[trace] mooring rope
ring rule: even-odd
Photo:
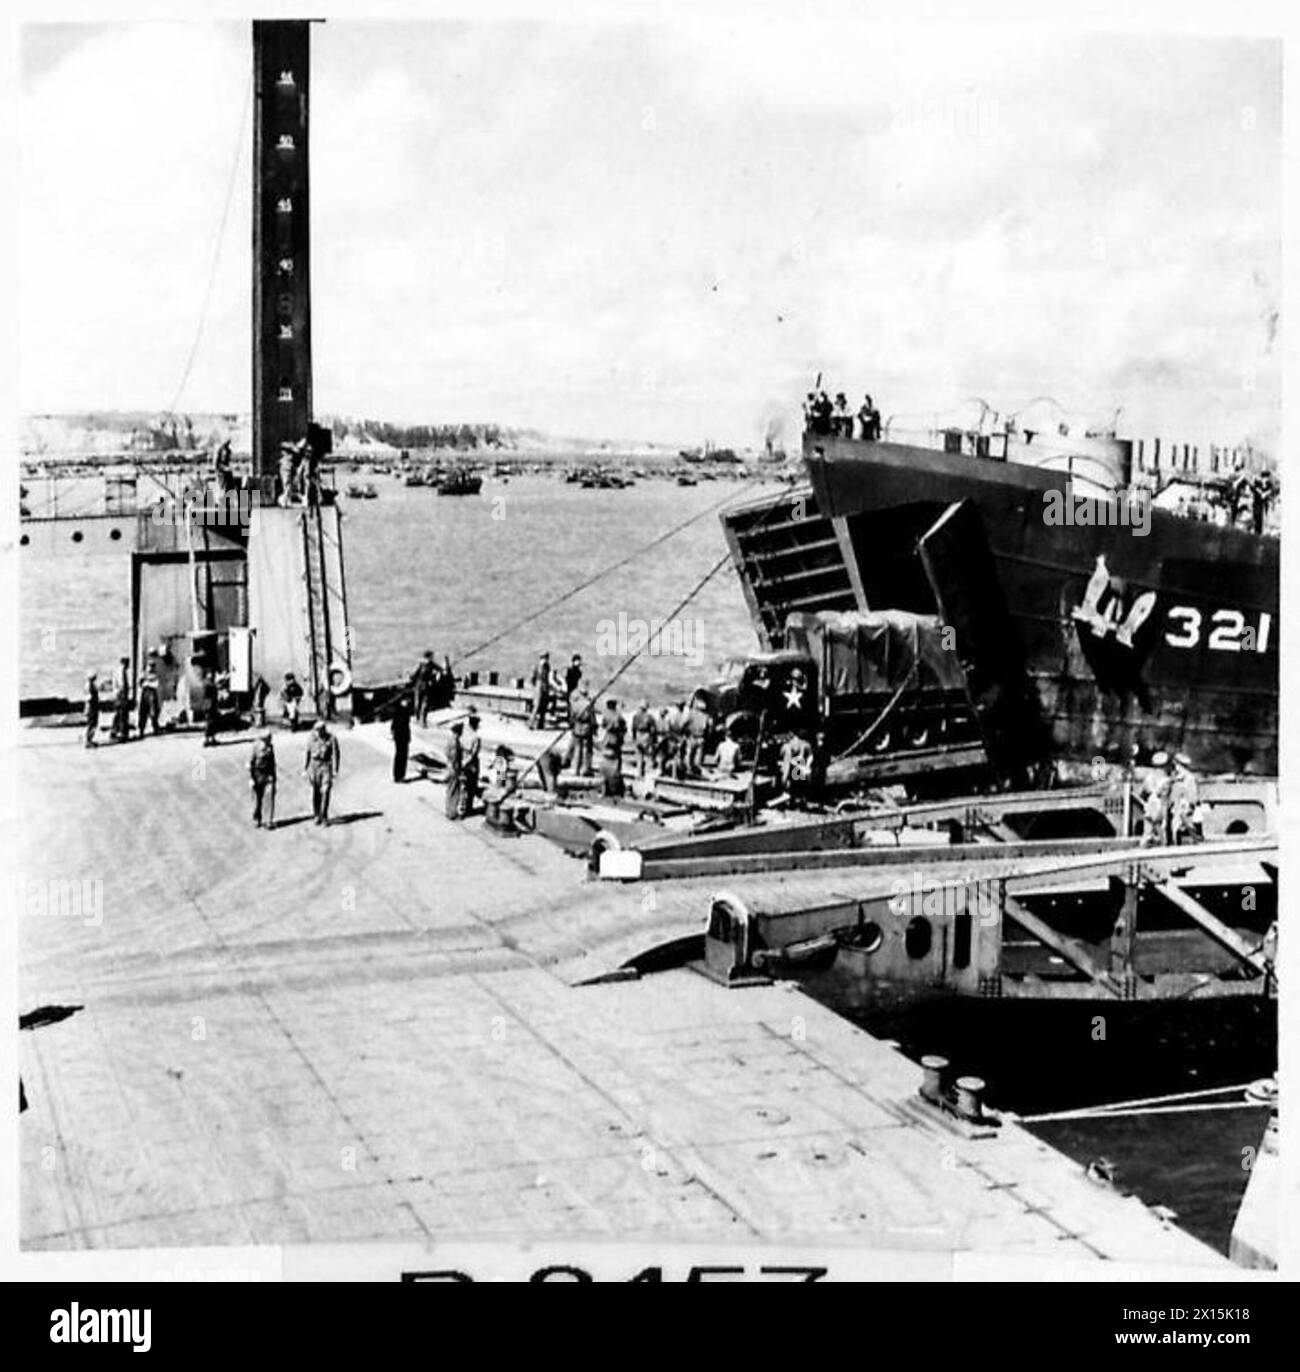
[[[738,498],[736,492],[728,492],[722,499],[706,507],[618,560],[595,573],[467,651],[458,655],[458,661],[462,662],[479,655],[512,634],[569,600],[605,577],[620,569],[727,503]]]
[[[1244,1095],[1255,1082],[1236,1085],[1196,1089],[1116,1102],[1104,1105],[1029,1115],[1007,1115],[1019,1123],[1059,1122],[1113,1117],[1124,1118],[1150,1114],[1189,1113],[1270,1106],[1276,1103],[1265,1100],[1246,1099],[1234,1102],[1211,1103],[1200,1098],[1222,1095]]]

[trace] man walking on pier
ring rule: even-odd
[[[337,739],[330,733],[324,721],[320,721],[315,726],[307,748],[304,769],[311,786],[314,822],[322,826],[329,826],[329,806],[333,782],[338,773],[340,764],[340,753]]]
[[[97,674],[93,671],[88,674],[86,685],[85,722],[85,748],[98,747],[95,737],[98,727],[100,708],[100,701]]]
[[[249,760],[250,788],[253,793],[253,822],[255,827],[274,828],[274,816],[277,770],[271,732],[267,729],[259,736]]]

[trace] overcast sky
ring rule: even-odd
[[[977,394],[1008,410],[1046,393],[1082,415],[1122,411],[1121,431],[1204,441],[1252,436],[1273,445],[1279,420],[1281,154],[1279,46],[1255,40],[1066,37],[951,27],[937,33],[750,22],[692,26],[331,22],[313,30],[312,174],[315,409],[403,421],[492,420],[574,435],[756,443],[773,415],[793,416],[816,371],[855,396],[870,388],[885,413],[934,414]],[[29,26],[22,42],[20,388],[25,411],[167,407],[173,400],[195,338],[232,173],[234,189],[201,343],[178,405],[187,410],[249,409],[251,39],[247,24]]]

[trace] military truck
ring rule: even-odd
[[[921,794],[934,788],[926,780],[958,770],[987,769],[988,760],[952,632],[937,616],[887,610],[867,612],[798,612],[787,615],[781,648],[725,661],[716,680],[695,693],[695,701],[708,711],[715,736],[728,734],[740,744],[744,763],[779,774],[791,793],[815,794],[827,790],[902,781]]]

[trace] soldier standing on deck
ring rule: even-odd
[[[655,769],[658,730],[656,718],[650,709],[648,700],[643,699],[632,718],[631,729],[638,765],[638,777],[643,778]]]
[[[304,771],[311,785],[314,822],[322,826],[329,826],[329,807],[333,783],[338,773],[340,765],[340,752],[337,739],[330,733],[324,721],[320,721],[316,725],[306,749]]]
[[[550,709],[553,683],[553,675],[548,651],[544,651],[539,654],[538,660],[531,677],[532,697],[532,710],[529,721],[529,726],[534,729],[544,728],[547,714]]]
[[[704,752],[709,728],[709,717],[697,698],[692,703],[684,724],[686,751],[684,772],[688,776],[698,776],[702,770]]]
[[[395,784],[405,782],[411,734],[411,709],[405,694],[400,694],[397,699],[393,708],[390,730],[394,746],[392,778]]]
[[[100,701],[97,674],[93,671],[88,674],[86,685],[85,724],[85,748],[97,747],[95,736],[98,728],[100,705]]]
[[[257,827],[273,828],[277,774],[276,760],[270,730],[265,730],[255,744],[249,760],[250,788],[253,793],[253,823]]]
[[[582,683],[583,677],[583,665],[581,655],[574,653],[570,663],[565,672],[565,693],[572,706],[572,697]]]
[[[1199,785],[1191,767],[1191,758],[1180,753],[1174,760],[1172,781],[1169,790],[1170,827],[1172,841],[1176,844],[1201,842],[1203,838],[1203,815],[1200,802]]]
[[[1164,846],[1169,842],[1169,807],[1171,779],[1166,770],[1168,755],[1162,751],[1154,754],[1142,786],[1142,846]]]
[[[593,741],[595,729],[594,702],[585,689],[579,688],[571,702],[572,732],[574,743],[574,771],[585,778],[593,775]]]
[[[622,796],[624,790],[622,771],[622,753],[628,724],[618,710],[616,701],[610,698],[606,703],[605,714],[602,719],[603,734],[601,742],[603,787],[604,795],[612,797]]]

